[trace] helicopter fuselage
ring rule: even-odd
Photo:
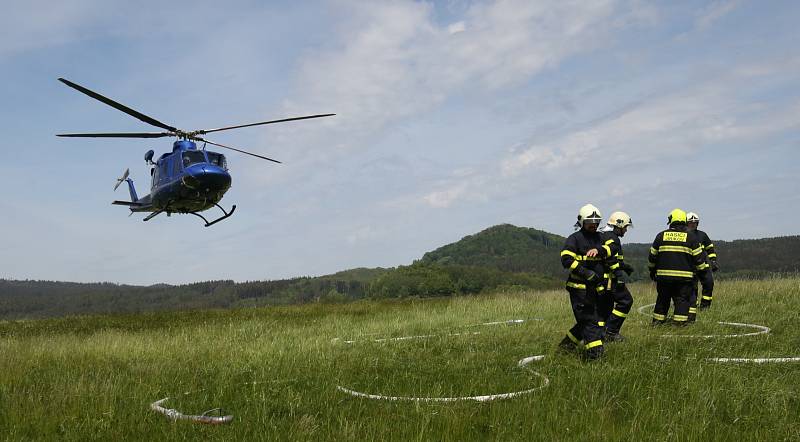
[[[231,179],[224,156],[218,153],[204,150],[198,150],[194,142],[187,140],[179,140],[174,143],[172,152],[163,154],[152,166],[151,194],[138,200],[143,203],[140,207],[131,207],[131,211],[142,212],[188,213],[200,212],[215,206],[231,186]]]

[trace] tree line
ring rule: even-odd
[[[410,265],[393,268],[358,268],[318,277],[300,277],[282,280],[237,282],[226,280],[200,282],[182,285],[159,284],[147,287],[109,283],[78,283],[43,281],[0,280],[0,319],[38,318],[69,315],[108,313],[126,313],[186,309],[234,308],[319,302],[332,303],[365,299],[467,295],[503,291],[562,287],[565,273],[560,264],[559,254],[565,237],[533,229],[504,224],[495,226],[432,251]],[[759,278],[800,272],[800,258],[792,252],[800,247],[800,235],[752,240],[714,241],[722,271],[716,274],[716,278]],[[651,244],[624,244],[625,259],[635,267],[634,280],[647,279],[647,256]]]

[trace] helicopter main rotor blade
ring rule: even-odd
[[[199,137],[192,137],[191,140],[198,141],[210,144],[242,153],[273,162],[277,163],[282,164],[280,161],[263,156],[242,150],[228,146],[212,142]]]
[[[297,117],[275,120],[261,122],[220,128],[207,130],[200,130],[194,133],[201,135],[209,133],[227,130],[247,127],[270,124],[284,122],[316,118],[332,116],[337,114],[319,114],[321,115],[316,115]]]
[[[168,130],[172,132],[178,132],[178,129],[161,122],[108,98],[77,84],[63,78],[59,78],[58,80],[70,87],[79,91],[93,98],[132,116],[148,124]]]
[[[79,133],[61,134],[57,134],[58,137],[90,137],[113,138],[158,138],[172,136],[176,135],[173,133],[162,132],[164,133]]]

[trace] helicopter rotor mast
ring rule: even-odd
[[[198,136],[209,133],[254,126],[332,116],[336,114],[323,114],[272,120],[254,123],[187,132],[166,124],[115,101],[98,93],[63,78],[57,79],[66,85],[99,101],[151,125],[167,130],[169,132],[149,133],[80,133],[58,134],[59,137],[81,137],[104,138],[152,138],[173,137],[206,143],[277,163],[281,162],[261,155],[206,140]]]

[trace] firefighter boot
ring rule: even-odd
[[[600,346],[593,347],[586,350],[583,354],[583,358],[588,361],[598,360],[602,358],[604,354],[604,348],[601,344]]]
[[[605,337],[605,340],[609,342],[621,342],[625,341],[625,337],[624,336],[620,334],[618,330],[607,330]]]
[[[559,344],[558,343],[557,349],[559,352],[566,353],[572,353],[576,350],[577,346],[570,338],[569,336],[565,336]]]

